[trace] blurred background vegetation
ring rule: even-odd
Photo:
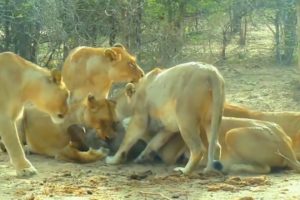
[[[297,17],[300,22],[300,0],[0,0],[0,51],[12,51],[40,65],[49,67],[61,66],[63,60],[71,49],[79,45],[92,46],[108,46],[118,42],[124,44],[130,52],[136,55],[141,66],[147,71],[155,66],[167,66],[191,60],[208,62],[213,64],[250,62],[255,63],[266,63],[283,66],[296,65],[299,52],[297,45],[300,37],[300,28],[297,29]]]

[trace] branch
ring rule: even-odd
[[[146,196],[149,195],[158,195],[165,199],[169,200],[173,200],[172,199],[168,197],[161,193],[147,192],[140,191],[139,193],[140,193]]]

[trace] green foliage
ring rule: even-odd
[[[122,0],[118,1],[112,0],[76,0],[72,1],[66,0],[0,0],[0,47],[1,51],[7,50],[14,51],[27,58],[44,65],[55,63],[60,64],[71,49],[79,45],[96,46],[106,46],[115,42],[122,42],[132,53],[136,54],[141,64],[147,68],[151,68],[151,66],[175,64],[195,57],[213,62],[233,56],[241,59],[241,49],[252,48],[251,43],[251,33],[256,30],[269,31],[273,37],[269,38],[270,43],[269,50],[281,63],[291,64],[296,46],[296,19],[295,0],[159,0]],[[196,53],[200,56],[192,55]]]

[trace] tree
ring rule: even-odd
[[[297,30],[298,46],[298,50],[297,54],[298,60],[298,66],[300,69],[300,1],[298,0],[296,1],[297,5],[296,4],[297,12]]]
[[[295,1],[293,0],[288,0],[290,1],[285,1],[285,4],[284,4],[282,16],[284,32],[284,48],[283,63],[287,65],[290,65],[292,61],[297,42],[296,41],[296,16]]]
[[[46,66],[60,66],[70,50],[80,45],[93,46],[108,46],[119,42],[126,46],[130,52],[136,55],[140,65],[149,67],[158,66],[168,66],[193,59],[214,62],[221,60],[226,61],[230,58],[235,57],[242,60],[245,56],[240,56],[241,47],[246,56],[253,40],[249,39],[254,29],[258,31],[267,29],[273,32],[275,48],[268,46],[271,54],[275,54],[276,61],[281,64],[287,65],[291,64],[294,58],[297,43],[296,30],[297,17],[296,12],[296,0],[224,0],[220,1],[206,0],[124,0],[117,1],[109,0],[78,0],[74,1],[64,0],[18,0],[14,1],[0,0],[0,51],[13,51],[30,60]]]

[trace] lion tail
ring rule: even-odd
[[[220,73],[216,70],[211,75],[209,79],[212,89],[212,105],[211,126],[211,131],[209,139],[208,154],[208,162],[207,164],[208,168],[214,168],[214,160],[215,156],[216,148],[218,144],[218,135],[222,118],[224,106],[225,98],[224,86],[224,82],[223,78]]]
[[[291,148],[287,148],[289,149],[286,149],[282,152],[279,151],[279,150],[275,153],[277,154],[283,158],[285,160],[286,160],[288,167],[294,170],[298,173],[300,173],[300,162],[298,161],[294,152]]]
[[[276,124],[272,124],[275,128],[276,131],[279,136],[281,136],[282,140],[276,152],[274,152],[285,160],[288,167],[295,170],[296,172],[300,173],[300,163],[298,160],[294,150],[292,147],[292,142],[291,138],[286,135],[284,131],[280,126]]]

